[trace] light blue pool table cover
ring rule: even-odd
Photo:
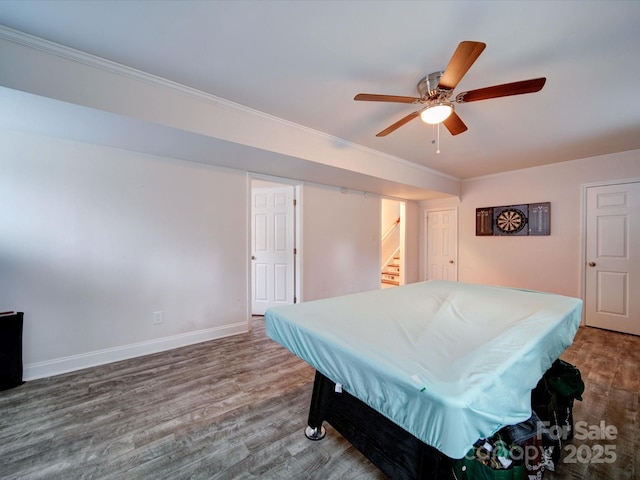
[[[581,319],[582,300],[553,294],[505,288],[440,281],[427,281],[403,286],[268,309],[265,316],[267,334],[347,391],[421,440],[452,458],[462,458],[477,439],[490,436],[501,427],[527,420],[531,415],[530,392],[555,359],[572,343]]]

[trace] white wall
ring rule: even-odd
[[[418,202],[412,201],[405,201],[405,214],[404,218],[405,224],[405,266],[404,278],[405,284],[413,283],[419,281],[420,267],[419,259],[420,255],[420,213]]]
[[[74,142],[0,131],[0,285],[0,308],[25,311],[24,342],[25,377],[38,376],[123,357],[247,330],[248,302],[246,281],[247,261],[247,179],[245,173]],[[164,321],[160,326],[152,323],[154,311],[163,311]]]
[[[0,129],[0,310],[24,311],[24,376],[27,380],[246,331],[250,309],[248,210],[250,181],[246,172],[49,137]],[[379,288],[380,197],[356,192],[340,193],[340,189],[305,183],[302,190],[302,297],[303,301]],[[418,258],[417,203],[406,202],[408,260]],[[157,311],[164,312],[164,323],[153,325],[153,315]],[[406,281],[415,281],[418,275],[409,266]]]
[[[365,196],[362,192],[347,191],[343,194],[339,188],[307,184],[303,186],[302,203],[303,207],[302,226],[302,276],[303,301],[307,301],[380,288],[380,198],[376,195],[369,194]]]
[[[589,158],[474,179],[463,182],[459,219],[459,280],[465,282],[491,284],[533,289],[580,297],[580,287],[582,236],[581,184],[640,177],[640,150]],[[475,235],[475,208],[531,203],[551,201],[551,236],[485,237]]]

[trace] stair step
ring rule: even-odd
[[[381,275],[381,282],[383,285],[394,286],[400,286],[400,255],[396,254],[390,261],[382,270]]]

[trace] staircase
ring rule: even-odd
[[[400,285],[400,255],[399,250],[382,270],[381,275],[381,279],[382,287],[386,288],[390,286],[396,286]]]
[[[383,266],[381,272],[381,287],[385,288],[393,286],[398,286],[401,284],[400,271],[400,257],[401,253],[400,238],[400,224],[401,218],[398,216],[382,235],[381,242],[381,265]]]

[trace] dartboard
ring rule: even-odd
[[[526,215],[521,210],[514,208],[507,208],[498,215],[496,219],[496,227],[502,232],[509,234],[513,234],[522,230],[526,224]]]

